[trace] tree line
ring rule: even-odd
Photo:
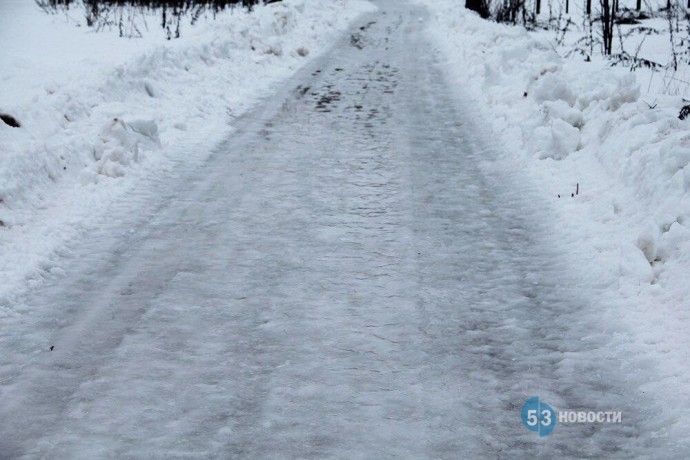
[[[160,19],[160,25],[164,31],[167,39],[180,38],[182,19],[188,16],[192,25],[203,15],[208,12],[215,14],[228,8],[241,7],[251,10],[256,4],[272,3],[280,0],[35,0],[36,4],[46,12],[51,14],[72,9],[79,9],[83,11],[87,26],[99,30],[117,28],[121,37],[135,37],[143,35],[140,29],[144,13],[158,12]]]
[[[649,3],[636,0],[634,8],[623,8],[617,0],[581,0],[582,23],[576,25],[571,14],[572,0],[562,0],[554,6],[549,0],[548,7],[548,17],[545,17],[542,0],[465,0],[465,7],[476,12],[483,18],[506,23],[521,24],[530,29],[540,28],[555,29],[563,39],[569,27],[578,27],[583,36],[576,46],[576,51],[585,56],[588,61],[597,47],[602,54],[611,58],[615,64],[629,64],[634,70],[635,66],[656,67],[672,66],[675,71],[681,58],[690,56],[690,49],[687,44],[690,33],[690,0],[667,0],[655,9]],[[633,55],[623,49],[624,39],[635,33],[646,35],[666,33],[670,37],[672,63],[663,65],[639,57],[640,46]],[[633,28],[622,32],[621,26],[639,24],[641,20],[658,17],[666,20],[667,27],[663,30],[646,26]],[[615,36],[621,45],[618,52],[614,53]],[[681,27],[681,21],[685,21],[685,25]]]

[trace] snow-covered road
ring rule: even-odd
[[[632,358],[612,355],[610,361],[590,358],[589,351],[605,347],[609,325],[581,320],[598,307],[595,289],[581,285],[560,253],[538,194],[520,179],[520,173],[487,167],[495,147],[470,104],[457,103],[424,32],[425,10],[397,0],[380,0],[380,11],[365,18],[329,53],[296,75],[285,90],[236,122],[239,130],[222,144],[202,167],[180,167],[176,180],[146,184],[66,258],[66,275],[51,280],[24,299],[26,320],[0,338],[3,354],[0,378],[0,457],[59,458],[520,458],[530,456],[632,456],[657,447],[638,430],[638,420],[650,409],[644,395],[629,391],[615,363]],[[522,426],[519,407],[533,394],[562,409],[623,411],[623,424],[561,426],[543,440]]]

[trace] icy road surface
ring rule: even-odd
[[[626,376],[615,370],[617,361],[631,358],[612,355],[610,361],[590,359],[589,351],[605,347],[606,325],[581,320],[598,305],[595,290],[578,284],[560,253],[538,194],[520,180],[519,172],[491,168],[493,145],[469,104],[455,103],[454,88],[445,81],[438,55],[423,35],[425,11],[396,0],[381,0],[379,12],[363,19],[332,51],[295,77],[287,90],[236,122],[238,129],[201,168],[180,167],[179,178],[145,185],[66,258],[64,276],[56,277],[25,298],[25,320],[16,329],[1,332],[0,458],[497,458],[643,455],[655,447],[637,427],[647,408],[644,396],[626,388]],[[533,394],[559,409],[623,411],[623,424],[558,425],[551,436],[541,439],[521,426],[519,408]]]

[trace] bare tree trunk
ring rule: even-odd
[[[536,0],[536,15],[539,15],[541,12],[541,0]],[[690,0],[688,0],[689,1],[690,3]]]
[[[490,15],[489,9],[486,0],[466,0],[465,8],[472,10],[478,13],[481,17],[485,19],[489,17]]]
[[[600,0],[600,3],[602,11],[602,29],[603,51],[603,55],[611,55],[612,51],[612,46],[616,13],[615,7],[611,0]]]
[[[569,0],[566,0],[565,9],[565,13],[568,14],[569,12]]]
[[[586,3],[586,13],[589,17],[591,14],[591,10],[592,10],[591,6],[592,4],[592,0],[587,0]]]
[[[674,20],[676,20],[675,9],[670,6],[668,10],[667,9],[669,28],[669,35],[671,50],[672,60],[671,65],[674,71],[677,71],[678,67],[678,54],[676,50],[676,46],[674,32]]]

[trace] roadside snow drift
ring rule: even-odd
[[[553,231],[582,277],[584,286],[598,286],[606,309],[597,320],[623,325],[624,334],[611,334],[612,350],[601,350],[602,358],[611,354],[631,356],[630,378],[643,393],[657,395],[660,405],[668,410],[650,416],[647,427],[651,436],[665,436],[688,443],[690,372],[687,367],[687,351],[690,346],[690,288],[686,282],[690,267],[690,120],[679,121],[678,114],[683,103],[681,97],[659,94],[656,87],[648,85],[649,73],[632,73],[627,69],[609,67],[606,61],[583,62],[581,58],[561,58],[552,32],[530,33],[520,27],[510,27],[483,20],[451,0],[419,0],[432,12],[428,29],[447,60],[446,71],[459,89],[458,97],[471,100],[501,140],[499,164],[528,171],[543,194],[551,199],[553,213],[561,219]],[[631,357],[655,364],[654,372],[636,370]],[[644,81],[649,93],[642,93],[640,81]]]

